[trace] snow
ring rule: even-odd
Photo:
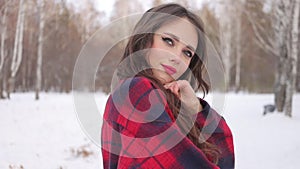
[[[257,169],[261,168],[262,169],[270,168],[275,169],[293,169],[298,168],[298,159],[300,156],[300,137],[297,136],[300,131],[300,95],[298,94],[294,96],[293,105],[293,118],[286,117],[281,113],[275,112],[262,117],[263,109],[263,105],[270,103],[274,100],[273,95],[234,95],[229,95],[227,107],[228,111],[224,115],[231,128],[234,135],[236,158],[236,168],[251,169],[255,168]]]
[[[83,131],[77,119],[73,102],[73,98],[72,94],[42,93],[40,101],[34,101],[34,93],[18,93],[11,95],[11,100],[0,100],[0,169],[7,169],[11,168],[18,169],[22,167],[25,169],[57,169],[61,168],[65,169],[88,168],[102,168],[102,158],[100,148],[94,144],[88,138]],[[235,150],[236,158],[236,168],[251,169],[263,169],[267,168],[278,169],[292,169],[297,168],[297,161],[300,156],[300,137],[296,134],[300,132],[300,94],[294,95],[293,108],[293,117],[289,118],[280,113],[273,113],[262,116],[263,105],[272,103],[274,98],[272,94],[245,94],[247,93],[236,94],[230,93],[226,95],[226,104],[223,115],[231,128],[234,135]],[[107,95],[100,93],[96,95],[99,110],[103,111],[107,99]]]

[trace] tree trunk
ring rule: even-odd
[[[281,48],[281,50],[279,60],[277,64],[277,71],[275,77],[275,87],[274,85],[275,102],[276,108],[278,112],[283,112],[285,103],[286,93],[286,69],[287,65],[286,60],[287,54],[287,50],[284,44]]]
[[[237,1],[236,14],[237,14],[236,19],[236,34],[235,38],[236,50],[236,61],[235,78],[235,90],[237,93],[240,89],[240,85],[241,69],[241,55],[242,57],[241,48],[241,25],[242,27],[241,20],[241,12],[240,5],[241,5],[239,1]]]
[[[0,99],[4,99],[5,98],[3,94],[3,89],[4,91],[3,85],[3,81],[4,79],[2,75],[0,75]]]
[[[20,66],[22,60],[23,44],[23,33],[24,27],[25,9],[25,3],[23,3],[23,0],[20,0],[20,2],[18,16],[16,27],[15,40],[14,46],[13,55],[11,66],[11,72],[9,82],[9,87],[8,94],[9,96],[11,92],[14,91],[15,87],[15,78]]]
[[[231,33],[231,26],[229,25],[227,25],[227,30],[228,31],[224,32],[224,41],[220,43],[224,43],[223,45],[224,53],[223,60],[225,71],[225,82],[227,90],[230,88],[230,84],[231,78],[230,79],[231,62],[231,56],[232,52],[231,43],[232,38]]]
[[[274,17],[277,44],[275,48],[275,49],[279,55],[279,60],[276,74],[274,90],[275,98],[275,104],[278,112],[283,112],[285,106],[286,100],[286,91],[287,83],[286,85],[287,72],[288,64],[287,60],[289,56],[288,51],[288,36],[290,29],[289,31],[290,17],[291,17],[289,7],[290,9],[290,1],[281,0],[277,0],[276,2],[275,11],[275,19]]]
[[[39,27],[38,44],[37,60],[36,83],[35,99],[38,100],[39,98],[39,93],[41,89],[42,75],[42,66],[43,48],[43,34],[45,22],[44,7],[44,0],[40,0],[39,3],[39,10],[40,18]]]
[[[231,61],[232,53],[232,39],[233,41],[232,34],[232,27],[233,29],[232,22],[233,21],[232,14],[232,6],[230,3],[232,2],[227,2],[223,4],[223,10],[222,8],[223,15],[221,16],[224,16],[220,18],[220,36],[221,50],[223,51],[222,60],[224,65],[225,73],[225,80],[226,90],[229,90],[230,86],[231,79],[230,72],[232,66]]]
[[[0,99],[3,99],[4,97],[3,92],[3,80],[5,80],[5,78],[3,78],[4,74],[3,68],[5,63],[6,58],[5,43],[6,38],[7,34],[6,14],[7,14],[7,6],[4,7],[4,12],[2,17],[1,24],[2,29],[1,30],[1,38],[0,59]],[[6,4],[6,0],[4,0],[4,4]]]
[[[297,62],[298,48],[299,24],[299,19],[300,19],[299,15],[299,11],[300,1],[298,0],[294,0],[293,11],[292,23],[291,40],[291,50],[288,61],[289,61],[289,68],[287,74],[288,74],[287,79],[286,95],[285,106],[285,115],[292,117],[292,107],[293,95],[295,88],[297,73]]]

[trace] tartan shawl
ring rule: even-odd
[[[146,169],[150,168],[165,169],[230,169],[234,168],[234,150],[232,133],[222,116],[212,109],[206,101],[198,99],[203,107],[202,111],[194,115],[196,126],[200,127],[202,133],[209,142],[218,146],[221,152],[218,164],[213,164],[207,156],[184,135],[174,121],[176,121],[161,91],[157,90],[156,85],[148,79],[144,77],[136,77],[122,81],[109,97],[107,101],[103,118],[104,118],[102,126],[101,139],[103,162],[104,169],[135,169],[139,168]]]

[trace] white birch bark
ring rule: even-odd
[[[1,22],[1,47],[0,56],[1,54],[0,59],[0,77],[1,75],[4,64],[4,61],[6,57],[5,48],[5,41],[7,34],[6,36],[7,32],[6,18],[7,10],[7,6],[6,8],[5,6],[4,11]]]
[[[25,4],[23,0],[20,0],[19,6],[18,17],[16,27],[15,39],[14,46],[13,55],[10,70],[11,70],[9,82],[8,96],[9,98],[9,93],[13,91],[14,89],[15,78],[18,70],[20,66],[22,60],[22,56],[23,44],[22,45],[23,39],[24,22],[25,16]]]
[[[42,75],[42,67],[43,49],[43,36],[45,21],[44,4],[44,0],[39,0],[39,12],[40,16],[39,25],[38,45],[37,57],[37,61],[36,78],[36,84],[35,99],[38,100],[39,98],[39,93],[41,89]]]
[[[288,54],[289,46],[289,37],[288,35],[291,30],[289,29],[291,21],[291,0],[277,0],[275,4],[275,8],[274,27],[276,32],[275,37],[277,42],[275,46],[274,50],[278,50],[277,52],[279,57],[279,61],[277,66],[277,70],[275,78],[275,92],[274,90],[275,98],[275,104],[278,112],[283,112],[285,108],[286,99],[287,75],[288,77],[287,70],[290,65],[288,65],[288,61],[289,53]]]
[[[230,63],[232,51],[231,45],[232,41],[231,25],[227,24],[226,27],[227,30],[223,32],[223,42],[220,43],[223,43],[222,48],[224,52],[223,60],[225,71],[225,80],[226,88],[229,89],[230,85],[230,77],[231,61]]]
[[[7,34],[7,26],[6,22],[7,8],[9,7],[5,6],[4,8],[4,12],[1,21],[1,36],[0,59],[0,91],[0,98],[4,98],[3,93],[3,87],[5,82],[4,81],[5,79],[3,77],[4,73],[3,69],[5,60],[6,60],[5,43],[6,38]],[[4,4],[6,4],[6,0],[4,2]]]
[[[25,13],[23,0],[20,0],[20,3],[18,17],[16,28],[15,40],[13,54],[12,62],[11,67],[11,77],[15,77],[21,63],[22,57],[22,50],[23,46],[22,43],[23,39],[24,21],[24,17]]]
[[[237,0],[237,4],[235,8],[236,8],[236,16],[235,20],[236,26],[235,43],[236,47],[236,61],[235,78],[235,90],[238,91],[240,87],[241,68],[241,59],[242,55],[241,46],[241,12],[241,2],[238,1],[240,0]]]
[[[288,74],[287,78],[286,95],[284,111],[285,111],[285,115],[292,117],[292,110],[293,96],[295,88],[296,83],[297,71],[297,62],[298,48],[299,38],[298,40],[299,34],[299,21],[300,17],[299,16],[300,0],[294,0],[293,5],[293,14],[292,21],[291,40],[291,46],[289,58],[289,68],[287,72]]]
[[[222,60],[224,65],[225,73],[225,80],[226,90],[228,90],[230,85],[230,71],[232,66],[231,62],[232,50],[232,38],[233,40],[232,33],[232,28],[233,28],[232,24],[231,7],[229,3],[228,2],[223,4],[221,9],[223,14],[220,15],[222,16],[220,19],[220,39],[222,54]]]
[[[290,101],[292,97],[291,87],[294,82],[291,81],[292,73],[291,69],[295,69],[291,67],[292,61],[291,57],[292,53],[291,51],[292,45],[291,38],[292,38],[290,34],[292,30],[292,12],[293,2],[300,0],[277,0],[273,1],[273,13],[272,24],[274,28],[274,38],[266,37],[259,31],[269,31],[254,22],[252,18],[247,11],[245,12],[248,17],[254,32],[256,39],[257,44],[264,50],[272,54],[277,57],[278,61],[277,70],[275,74],[275,83],[274,88],[275,102],[276,108],[278,112],[291,112],[287,109],[291,109]],[[290,113],[284,113],[288,115]]]

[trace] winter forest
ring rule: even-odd
[[[77,1],[73,0],[0,0],[0,114],[5,117],[12,109],[14,114],[8,116],[15,120],[18,110],[13,109],[19,103],[10,103],[16,99],[37,100],[41,105],[49,100],[50,96],[62,94],[64,99],[70,99],[69,95],[72,91],[72,79],[76,61],[82,48],[95,32],[116,19],[136,13],[142,13],[153,6],[168,2],[174,2],[184,5],[199,15],[205,24],[205,29],[208,37],[221,57],[224,70],[226,89],[232,99],[239,102],[239,98],[245,98],[256,102],[259,107],[254,109],[262,115],[261,110],[265,103],[275,105],[277,112],[283,112],[280,118],[275,117],[268,120],[274,126],[283,119],[284,124],[293,125],[290,129],[295,129],[299,130],[300,124],[298,112],[300,99],[297,94],[300,90],[300,0],[205,0],[201,1],[179,0],[174,1],[160,0],[151,0],[147,1],[137,0],[114,0],[109,12],[98,8],[105,2],[100,1],[86,0]],[[95,78],[95,86],[87,89],[93,92],[100,92],[104,98],[110,91],[111,80],[124,48],[125,42],[117,44],[108,52],[99,69]],[[67,150],[72,158],[81,158],[100,153],[86,139],[77,141]],[[246,146],[246,136],[236,136],[238,145],[237,152],[238,168],[247,168],[246,151],[241,152],[242,146]],[[60,165],[50,166],[54,168],[67,168],[71,166],[78,168],[85,168],[101,166],[97,155],[96,165],[71,164],[67,162]],[[16,165],[9,163],[0,163],[6,168],[15,169],[24,167],[26,169],[26,160]],[[235,130],[240,130],[237,122],[242,115],[227,117]],[[4,159],[2,149],[5,145],[18,144],[18,140],[13,143],[3,140],[0,144],[0,159]],[[107,39],[107,43],[114,41],[120,30],[111,30],[111,39]],[[300,150],[299,139],[294,138],[291,143],[291,147]],[[254,116],[258,123],[258,127],[262,127],[266,121],[259,116]],[[276,129],[270,127],[263,129],[259,136],[268,135],[268,131]],[[295,158],[286,162],[292,165],[287,167],[282,164],[283,168],[293,168],[296,163]],[[53,110],[52,106],[40,108],[37,112],[44,110],[49,113]],[[0,123],[0,133],[7,129],[6,123]],[[261,168],[275,168],[271,165],[262,165]],[[248,128],[244,125],[244,132],[250,132]],[[83,162],[90,164],[93,158]],[[259,168],[254,165],[249,165],[248,168]],[[273,149],[269,148],[267,152],[272,154]],[[130,23],[121,28],[126,30]],[[232,108],[228,108],[232,111],[242,111]],[[32,168],[39,168],[39,165],[32,165]],[[3,149],[9,154],[10,148]],[[287,148],[286,153],[294,154]],[[270,156],[274,160],[282,158]],[[271,141],[279,135],[274,134]],[[28,102],[34,105],[39,103],[33,102]],[[8,161],[15,157],[7,157]],[[103,99],[101,104],[105,104],[105,99]],[[19,102],[25,107],[26,103]],[[290,122],[289,119],[299,120]],[[57,110],[64,107],[57,106]],[[258,145],[262,149],[265,145]],[[291,135],[288,131],[286,137]],[[233,101],[229,101],[229,107]],[[45,157],[42,161],[47,161]],[[242,104],[247,107],[246,103]]]
[[[114,4],[111,14],[109,15],[102,11],[97,10],[93,1],[85,0],[79,8],[76,2],[72,3],[65,1],[21,0],[17,1],[11,0],[2,0],[0,4],[1,14],[1,30],[0,89],[0,98],[5,99],[11,98],[9,93],[35,91],[37,100],[40,91],[49,92],[71,92],[72,82],[72,74],[75,62],[79,54],[81,48],[90,37],[107,22],[133,13],[142,12],[150,7],[144,7],[140,1],[134,0],[128,2],[117,0]],[[299,2],[295,0],[286,1],[282,0],[270,1],[249,0],[239,1],[227,0],[202,3],[200,7],[196,8],[196,1],[188,1],[180,0],[177,2],[193,9],[205,21],[207,34],[220,54],[224,67],[228,91],[242,91],[260,93],[274,93],[276,97],[276,103],[278,111],[286,111],[287,115],[291,113],[290,106],[293,93],[300,90],[299,60],[297,59],[299,55]],[[117,45],[108,54],[110,59],[104,60],[101,64],[106,65],[103,69],[99,70],[97,76],[96,90],[109,91],[111,77],[122,51],[122,45]],[[119,31],[114,29],[111,33],[112,38]],[[152,1],[153,6],[164,1]]]
[[[110,21],[133,13],[144,12],[148,6],[144,6],[142,1],[134,0],[127,2],[119,0],[116,1],[110,14],[98,10],[93,1],[86,0],[79,6],[68,1],[20,0],[2,0],[0,4],[1,13],[0,84],[0,98],[5,99],[11,98],[9,93],[35,91],[37,100],[40,92],[71,92],[72,86],[72,72],[81,48],[89,38],[99,29]],[[211,2],[204,2],[200,5],[196,5],[196,1],[186,1],[182,0],[177,2],[189,7],[198,14],[205,21],[207,35],[220,54],[224,67],[227,87],[229,91],[237,92],[241,91],[259,93],[274,93],[276,97],[276,103],[278,111],[285,111],[287,115],[291,113],[290,106],[293,93],[300,90],[299,60],[297,59],[299,55],[299,9],[297,0],[286,1],[282,0],[271,1],[251,0],[238,1],[230,0],[222,0]],[[108,92],[112,73],[118,62],[124,45],[120,44],[113,48],[108,54],[110,59],[104,60],[101,64],[106,65],[99,71],[105,71],[106,75],[97,76],[95,89]],[[153,1],[152,5],[163,3],[163,1]],[[118,29],[111,35],[112,40]]]

